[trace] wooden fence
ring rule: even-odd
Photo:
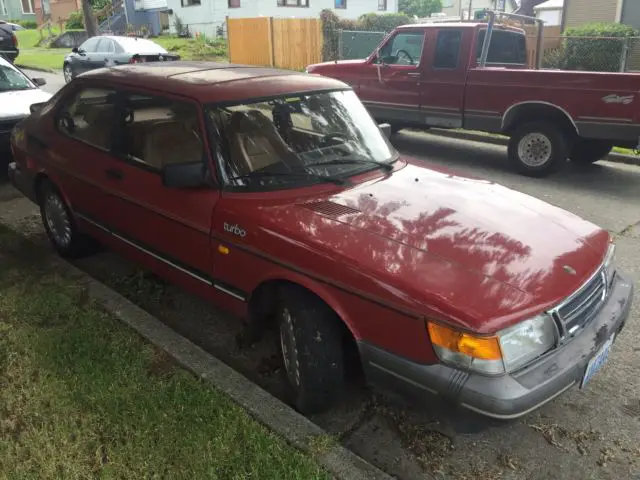
[[[543,31],[542,55],[544,58],[544,53],[559,47],[562,43],[561,30],[561,26],[550,26],[544,28]],[[526,34],[526,43],[529,63],[529,67],[534,68],[537,48],[537,35],[538,31],[537,26],[527,26],[524,27]]]
[[[230,63],[266,66],[295,70],[302,70],[309,64],[321,62],[322,34],[321,23],[319,19],[284,19],[268,17],[256,18],[227,18],[227,26]]]

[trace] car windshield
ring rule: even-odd
[[[0,64],[0,92],[14,91],[19,90],[25,90],[35,88],[27,78],[17,70],[7,65]]]
[[[222,140],[221,157],[223,182],[228,186],[243,188],[268,189],[293,188],[297,186],[323,182],[346,183],[351,176],[373,169],[390,170],[397,157],[396,152],[353,91],[332,91],[266,99],[255,102],[222,107],[212,105],[205,110],[215,129],[217,138]]]

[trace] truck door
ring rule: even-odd
[[[461,128],[463,123],[464,97],[469,56],[473,30],[469,28],[442,27],[437,29],[430,29],[427,39],[427,47],[423,60],[423,74],[420,84],[420,115],[422,123],[434,127]]]
[[[421,66],[425,34],[424,29],[402,29],[397,31],[389,37],[379,50],[378,55],[374,55],[365,67],[359,87],[359,96],[374,118],[380,121],[392,121],[400,123],[414,123],[419,122],[420,88]]]

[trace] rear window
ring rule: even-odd
[[[510,64],[525,65],[527,61],[526,39],[524,35],[516,32],[499,30],[494,30],[492,34],[487,59],[487,63],[502,64]],[[476,53],[477,60],[480,60],[483,45],[486,34],[486,30],[481,30],[478,35],[478,39]]]

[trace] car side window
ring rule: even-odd
[[[88,53],[96,52],[97,50],[98,43],[100,39],[99,37],[92,37],[85,41],[79,48],[84,51]]]
[[[96,51],[102,53],[115,53],[113,42],[111,39],[103,38],[99,41]]]
[[[411,32],[400,32],[383,45],[379,52],[377,63],[381,62],[385,64],[394,65],[419,65],[424,43],[424,32],[416,31]]]
[[[119,116],[115,101],[115,91],[110,89],[88,88],[81,90],[69,100],[57,114],[57,126],[59,131],[68,136],[103,150],[110,151],[112,146]]]
[[[158,171],[168,164],[175,164],[202,162],[204,158],[204,146],[198,109],[195,105],[190,103],[157,96],[149,96],[142,94],[126,94],[124,98],[124,114],[125,118],[124,133],[122,140],[121,153],[129,160]]]
[[[433,67],[437,69],[456,69],[458,66],[461,44],[462,34],[461,30],[441,30],[438,34],[436,45]]]

